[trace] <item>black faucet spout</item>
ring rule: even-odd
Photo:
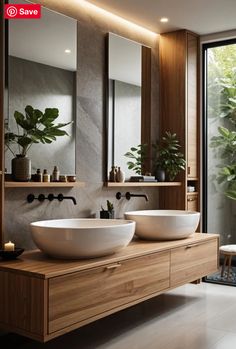
[[[145,194],[131,194],[130,192],[126,192],[125,196],[127,200],[130,200],[131,197],[144,197],[147,202],[148,200],[148,196]]]
[[[76,205],[77,204],[76,199],[72,196],[64,196],[63,194],[59,194],[57,198],[58,198],[59,201],[63,201],[64,199],[68,199],[73,201],[74,205]]]

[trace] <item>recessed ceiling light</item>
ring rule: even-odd
[[[63,51],[67,54],[70,54],[71,52],[71,50],[69,49],[65,49],[65,51]]]
[[[165,17],[164,17],[160,19],[160,22],[165,23],[169,21],[169,19]]]

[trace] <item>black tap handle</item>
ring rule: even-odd
[[[116,199],[119,200],[120,200],[122,196],[121,192],[117,192],[116,195]]]
[[[131,200],[130,199],[132,195],[132,194],[129,193],[131,192],[126,192],[125,196],[127,200]]]
[[[53,201],[56,197],[55,198],[54,194],[49,194],[47,198],[49,201]]]
[[[61,192],[60,195],[59,193],[57,197],[58,201],[62,202],[60,201],[63,201],[64,197],[64,196]]]
[[[35,199],[35,195],[33,194],[29,194],[27,197],[27,201],[28,203],[32,203]]]
[[[44,194],[40,194],[37,199],[38,199],[39,202],[42,202],[46,199]]]

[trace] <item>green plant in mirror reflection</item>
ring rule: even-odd
[[[25,115],[18,111],[15,111],[14,116],[17,126],[18,133],[11,132],[9,131],[5,133],[5,144],[7,149],[9,149],[14,156],[16,155],[14,151],[14,145],[18,145],[18,150],[17,154],[20,154],[21,156],[25,156],[32,145],[39,143],[45,144],[49,144],[56,140],[58,136],[68,135],[67,131],[60,129],[72,123],[71,122],[65,123],[60,123],[56,124],[55,121],[59,115],[59,110],[56,108],[46,108],[44,112],[40,111],[39,109],[35,109],[31,106],[27,105],[25,109]]]
[[[129,151],[124,154],[125,157],[132,159],[132,161],[127,161],[128,169],[132,170],[139,175],[143,174],[142,173],[142,168],[147,157],[147,144],[139,144],[139,145],[135,147],[131,147]]]

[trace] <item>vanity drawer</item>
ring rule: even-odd
[[[218,239],[213,239],[208,241],[200,243],[192,244],[171,250],[171,273],[170,286],[172,287],[192,281],[198,279],[216,271],[218,267]]]
[[[130,306],[130,303],[154,293],[165,289],[169,287],[170,252],[167,251],[159,253],[155,253],[130,260],[123,261],[105,266],[53,278],[49,280],[49,326],[48,331],[51,333],[80,322],[93,317],[107,311],[110,313],[125,307],[124,305]]]

